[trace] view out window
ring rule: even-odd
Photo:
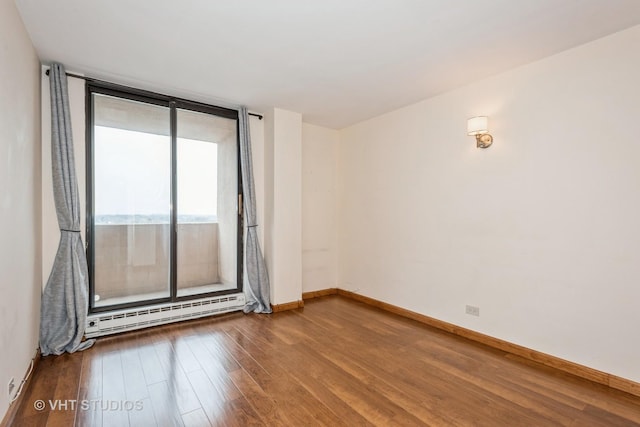
[[[238,127],[236,111],[89,84],[89,191],[90,216],[89,249],[91,308],[98,311],[237,291],[241,289],[240,248],[241,216],[238,211],[240,188],[238,169]]]

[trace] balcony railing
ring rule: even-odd
[[[109,300],[118,299],[150,299],[150,295],[157,297],[167,296],[169,291],[170,257],[170,225],[166,223],[160,224],[146,223],[144,224],[96,224],[94,231],[94,277],[95,293],[101,302],[95,305],[109,304]],[[177,283],[178,293],[198,293],[197,288],[208,289],[221,282],[219,272],[219,237],[218,222],[179,223],[177,233]]]

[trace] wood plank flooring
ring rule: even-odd
[[[99,339],[93,348],[82,353],[42,358],[15,418],[15,426],[245,426],[249,425],[288,426],[365,426],[369,425],[500,426],[640,426],[640,399],[464,339],[337,295],[308,300],[304,308],[270,315],[233,314]],[[33,405],[41,399],[46,409],[38,411]]]

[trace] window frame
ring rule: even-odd
[[[103,81],[87,79],[85,86],[86,203],[86,240],[85,245],[89,278],[89,314],[100,313],[167,303],[172,303],[238,293],[243,291],[244,251],[244,212],[238,211],[236,252],[237,250],[237,283],[235,288],[212,292],[181,296],[177,296],[177,128],[177,109],[186,110],[236,120],[238,201],[243,197],[243,189],[240,152],[240,131],[238,110],[188,100]],[[105,95],[169,108],[170,116],[171,166],[170,251],[170,297],[142,300],[126,303],[95,307],[95,280],[94,213],[95,209],[94,190],[94,129],[95,121],[93,101],[93,94]]]

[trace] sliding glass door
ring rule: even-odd
[[[88,121],[88,191],[89,211],[88,256],[90,271],[91,311],[103,311],[233,292],[241,290],[241,215],[238,208],[241,198],[238,155],[238,127],[236,111],[177,100],[139,92],[130,92],[109,86],[89,84],[87,101]]]
[[[233,120],[178,108],[177,113],[177,232],[177,296],[185,296],[235,288],[237,283],[238,211],[238,161],[237,122]]]

